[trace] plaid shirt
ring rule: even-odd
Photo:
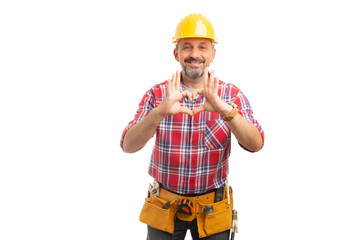
[[[148,173],[165,187],[179,194],[193,194],[206,192],[212,189],[221,187],[225,182],[228,171],[228,163],[231,147],[231,132],[227,123],[222,119],[218,113],[203,111],[194,116],[181,113],[164,118],[157,128],[155,133],[156,137],[155,145],[152,152],[149,169]],[[264,134],[262,128],[254,117],[251,107],[247,99],[240,89],[231,84],[226,84],[220,80],[219,87],[219,96],[226,102],[233,102],[240,108],[239,113],[248,121],[256,126],[259,130],[264,141]],[[149,114],[152,109],[160,105],[166,97],[166,81],[151,88],[144,96],[140,103],[134,119],[128,125],[123,132],[120,145],[122,146],[124,136],[129,128],[143,119]],[[204,104],[205,98],[199,94],[195,101],[191,102],[185,97],[180,101],[180,105],[192,109]],[[181,84],[180,91],[185,90]]]

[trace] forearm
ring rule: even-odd
[[[125,135],[123,140],[123,144],[122,148],[124,152],[128,153],[132,153],[137,151],[144,147],[146,144],[152,137],[158,126],[164,117],[160,112],[158,108],[154,108],[145,118],[130,128]]]
[[[260,133],[257,128],[238,113],[237,113],[232,120],[227,122],[232,132],[241,146],[245,147],[248,150],[252,152],[256,152],[260,150],[263,145],[263,141]],[[219,106],[219,111],[218,111],[220,115],[225,115],[229,114],[232,110],[232,106],[231,106],[223,102]]]
[[[232,132],[236,138],[240,145],[241,145],[247,149],[252,152],[256,152],[260,150],[261,149],[263,145],[263,141],[260,133],[256,126],[255,126],[249,122],[245,119],[238,113],[232,120],[228,122],[229,125]]]

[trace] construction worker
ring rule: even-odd
[[[166,81],[156,85],[146,92],[141,101],[134,118],[126,127],[121,138],[120,145],[124,152],[131,153],[138,151],[156,134],[156,139],[150,160],[149,173],[155,180],[154,184],[149,187],[149,192],[140,215],[140,220],[148,225],[148,240],[179,239],[184,239],[189,228],[193,239],[229,239],[233,214],[232,189],[226,184],[231,144],[231,132],[235,136],[240,146],[248,151],[257,152],[263,147],[264,139],[264,133],[262,128],[254,117],[252,109],[247,99],[241,90],[233,84],[223,82],[215,75],[214,70],[209,71],[209,66],[214,60],[216,53],[214,46],[217,42],[213,26],[207,18],[199,14],[190,14],[181,20],[177,27],[173,41],[176,45],[174,52],[175,59],[180,63],[182,71],[177,71]]]

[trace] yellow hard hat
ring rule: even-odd
[[[210,21],[204,16],[200,14],[191,14],[180,20],[176,30],[175,35],[173,38],[173,43],[176,43],[179,39],[184,38],[205,38],[210,39],[214,42],[212,43],[217,43],[215,35],[214,28]]]

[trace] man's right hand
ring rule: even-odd
[[[174,115],[180,113],[185,113],[191,116],[193,116],[193,110],[190,109],[185,107],[181,107],[180,103],[179,102],[183,97],[187,97],[191,102],[192,100],[192,94],[188,91],[186,90],[182,92],[180,92],[180,77],[181,73],[178,71],[176,71],[176,74],[173,74],[171,79],[168,79],[167,84],[167,96],[165,100],[158,106],[158,109],[160,113],[163,117],[165,117],[169,115]]]
[[[153,135],[160,122],[167,116],[172,115],[179,113],[185,113],[193,116],[193,110],[185,107],[181,107],[179,101],[184,97],[188,97],[189,100],[192,101],[192,94],[188,91],[180,92],[180,73],[178,70],[175,75],[174,73],[171,79],[167,80],[167,94],[166,98],[159,106],[155,108],[142,120],[134,125],[129,129],[124,137],[122,148],[123,148],[124,152],[130,153],[135,152],[145,146],[145,145]]]

